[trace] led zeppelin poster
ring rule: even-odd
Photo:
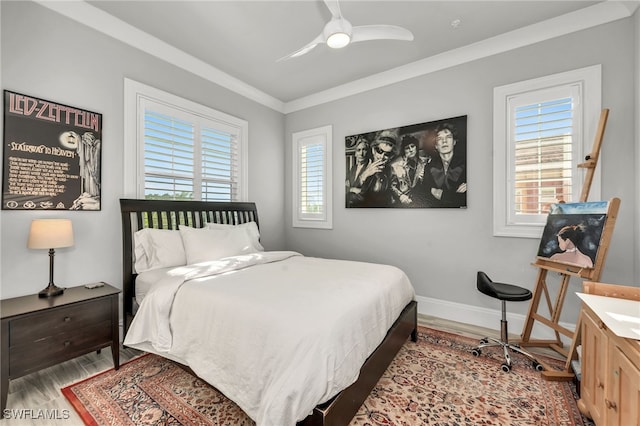
[[[26,95],[4,90],[3,180],[2,210],[101,210],[101,160],[102,118],[101,114]]]

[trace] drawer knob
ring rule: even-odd
[[[64,344],[65,347],[67,347],[71,345],[71,341],[65,341]]]
[[[600,388],[604,388],[604,383],[600,381],[598,381],[597,387]]]
[[[71,321],[71,317],[68,316],[64,318],[64,322],[69,322]]]
[[[616,403],[607,399],[605,399],[605,403],[607,408],[610,409],[614,409],[614,411],[617,407]]]

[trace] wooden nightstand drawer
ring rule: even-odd
[[[60,334],[74,332],[80,327],[84,327],[106,321],[110,321],[111,317],[111,307],[109,304],[93,302],[85,303],[54,309],[30,316],[12,321],[10,325],[10,347],[36,343],[42,339],[48,338]]]
[[[27,344],[10,347],[10,359],[12,360],[9,373],[11,377],[21,376],[75,357],[84,354],[93,349],[99,349],[110,344],[112,340],[112,324],[110,318],[72,331],[41,338],[36,341]]]

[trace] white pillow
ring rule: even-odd
[[[145,228],[135,232],[134,237],[135,269],[137,273],[160,268],[186,265],[186,256],[181,236],[179,231],[159,229]]]
[[[264,247],[259,243],[260,234],[256,223],[252,221],[242,224],[235,225],[225,224],[211,223],[207,223],[207,228],[212,229],[231,229],[229,228],[243,229],[247,232],[255,251],[264,251]]]
[[[143,234],[139,234],[140,230],[134,234],[134,272],[138,273],[143,272],[149,270],[147,257],[143,241],[144,239],[142,235]]]
[[[179,228],[186,255],[187,264],[191,264],[220,259],[226,257],[257,252],[256,251],[245,229],[232,227],[223,229],[194,228],[182,225]]]

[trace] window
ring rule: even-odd
[[[554,203],[579,201],[585,171],[577,166],[584,161],[585,154],[590,153],[600,113],[601,103],[601,70],[600,65],[494,88],[494,235],[539,238],[545,224],[550,205]],[[598,199],[600,192],[599,172],[597,168],[591,188],[592,199]]]
[[[331,187],[332,129],[331,125],[300,132],[292,134],[293,144],[293,185],[294,189],[293,200],[293,227],[321,228],[332,229],[332,198]]]
[[[125,78],[125,128],[127,140],[136,141],[125,145],[125,190],[127,194],[134,195],[138,198],[155,199],[220,201],[241,201],[246,199],[246,185],[247,181],[246,152],[248,126],[247,122],[176,96]]]

